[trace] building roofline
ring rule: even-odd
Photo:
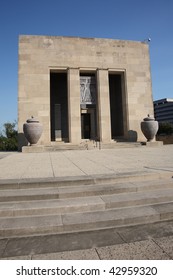
[[[128,40],[116,38],[96,37],[92,37],[76,36],[69,36],[53,35],[45,35],[47,34],[43,35],[39,34],[40,35],[34,34],[19,34],[19,41],[20,39],[20,38],[25,37],[31,37],[29,38],[34,37],[32,38],[41,37],[46,37],[51,39],[55,38],[70,39],[87,40],[107,40],[120,42],[124,43],[122,42],[131,43],[137,43],[141,44],[148,45],[146,42],[137,40]]]
[[[156,100],[155,99],[154,104],[160,103],[173,102],[173,98],[165,98],[163,99]]]

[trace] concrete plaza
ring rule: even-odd
[[[16,152],[12,153],[0,152],[0,184],[11,182],[19,183],[24,180],[28,180],[43,181],[48,179],[71,180],[110,176],[119,176],[123,174],[147,173],[147,174],[164,172],[173,175],[173,145],[167,145],[160,147],[150,147],[142,146],[130,148],[93,150],[78,150],[62,151],[50,153],[30,153],[26,154]],[[59,248],[58,235],[47,236],[23,237],[10,239],[6,238],[0,240],[0,253],[1,259],[104,259],[173,259],[173,221],[167,221],[154,224],[137,225],[135,226],[116,229],[105,229],[99,232],[92,231],[86,236],[85,232],[77,234],[73,233],[69,234],[68,242],[65,238],[63,243]],[[79,249],[74,246],[76,240],[80,240]],[[106,238],[107,244],[100,242]],[[31,253],[30,247],[31,243],[33,249]],[[21,250],[17,249],[15,248],[22,248]]]
[[[150,172],[155,172],[164,171],[173,172],[173,145],[167,145],[159,147],[150,147],[142,146],[129,148],[93,150],[74,150],[44,153],[17,153],[19,152],[10,153],[0,152],[0,180],[16,180],[29,179],[52,178],[83,177],[113,175],[129,172],[139,172],[143,171]]]

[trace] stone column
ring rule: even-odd
[[[68,72],[68,109],[69,129],[69,142],[73,143],[74,144],[79,144],[81,139],[81,122],[80,103],[80,84],[79,73],[79,69],[69,69]]]
[[[110,142],[111,140],[111,129],[110,110],[110,105],[109,92],[109,88],[108,71],[106,70],[99,70],[97,71],[97,75],[98,95],[98,111],[99,127],[100,141],[103,142]]]

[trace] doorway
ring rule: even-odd
[[[88,139],[93,140],[97,139],[97,92],[97,88],[96,73],[92,72],[80,72],[80,98],[81,118],[81,138],[84,139]]]
[[[109,74],[109,88],[110,106],[111,126],[111,138],[114,139],[121,137],[124,137],[124,121],[123,102],[123,83],[124,83],[122,74],[117,73],[115,74]]]
[[[51,141],[61,141],[68,142],[69,137],[68,128],[68,102],[67,81],[67,73],[65,72],[59,72],[54,71],[50,72],[50,106],[51,126]]]
[[[81,134],[82,139],[90,139],[91,135],[91,118],[89,113],[82,113],[81,116],[81,132],[82,136]]]

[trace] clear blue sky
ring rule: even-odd
[[[18,34],[70,36],[93,37],[143,41],[146,37],[151,37],[150,50],[153,97],[154,100],[167,97],[173,98],[173,4],[173,0],[89,0],[85,1],[79,0],[0,0],[0,131],[4,122],[17,120],[17,101],[18,79]]]

